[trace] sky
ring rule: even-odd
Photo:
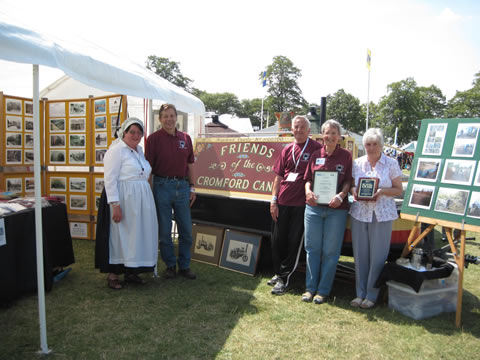
[[[287,56],[302,73],[298,83],[305,99],[310,103],[319,104],[321,98],[342,89],[358,98],[362,104],[368,100],[376,102],[387,93],[387,85],[411,77],[421,86],[437,85],[449,100],[458,91],[471,89],[474,74],[480,71],[480,0],[330,0],[262,1],[198,0],[133,0],[86,0],[0,0],[0,12],[16,23],[57,35],[70,34],[86,39],[139,64],[144,64],[149,54],[168,58],[179,63],[182,74],[194,80],[192,86],[211,93],[222,92],[234,93],[240,99],[260,98],[266,95],[258,76],[278,55]],[[32,71],[30,66],[0,60],[0,90],[9,95],[31,97]],[[45,88],[64,73],[41,66],[40,89]],[[371,50],[370,86],[366,63],[367,49]]]

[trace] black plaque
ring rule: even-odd
[[[357,200],[368,201],[374,201],[374,195],[376,192],[378,188],[379,179],[377,178],[371,178],[361,177],[363,178],[359,178],[357,189]]]

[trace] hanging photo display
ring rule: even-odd
[[[118,95],[93,99],[93,104],[92,115],[94,127],[94,132],[92,132],[93,156],[93,164],[96,166],[103,166],[103,159],[107,149],[115,138],[116,129],[120,127],[125,115],[124,111],[120,107],[122,97]],[[120,119],[119,116],[119,110],[120,112]]]
[[[17,173],[10,173],[5,175],[2,179],[2,183],[0,184],[0,188],[6,189],[5,191],[14,193],[19,196],[26,196],[24,195],[32,196],[32,194],[35,190],[35,183],[34,174],[29,172],[19,172]]]
[[[0,166],[33,164],[33,160],[30,151],[33,151],[33,131],[34,127],[33,112],[33,103],[32,99],[16,97],[0,94],[0,100],[3,104],[2,114],[0,114],[1,124],[0,128],[2,139],[1,143],[3,149],[0,156]],[[42,115],[43,106],[41,106],[39,123],[43,123],[43,113]],[[27,158],[25,154],[29,155]]]
[[[89,100],[75,100],[69,101],[61,100],[47,101],[47,116],[49,126],[46,127],[46,138],[49,139],[46,150],[47,165],[89,165],[89,145],[86,141],[90,126],[87,115],[89,106]]]
[[[480,119],[449,119],[447,124],[444,119],[433,119],[431,120],[423,120],[418,139],[417,149],[423,149],[414,160],[401,211],[405,218],[409,219],[408,215],[418,216],[459,223],[466,229],[476,231],[480,225],[480,160],[479,139]]]
[[[47,174],[47,182],[46,186],[48,195],[57,197],[61,197],[67,206],[68,213],[88,214],[90,213],[89,209],[90,203],[89,199],[91,190],[90,185],[91,177],[90,173],[70,172],[55,173],[51,172]]]

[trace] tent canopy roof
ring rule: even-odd
[[[156,99],[175,104],[178,109],[188,113],[193,113],[204,116],[205,108],[201,100],[157,75],[144,67],[114,54],[92,43],[72,38],[59,38],[10,23],[5,17],[0,14],[0,58],[9,61],[22,63],[43,65],[59,69],[73,78],[87,85],[110,92],[152,99]]]

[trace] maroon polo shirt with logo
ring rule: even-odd
[[[313,178],[314,172],[318,170],[323,171],[338,171],[337,194],[342,190],[343,183],[346,181],[351,181],[352,177],[352,155],[348,150],[344,149],[337,145],[337,146],[333,153],[329,156],[327,155],[326,148],[324,147],[312,154],[304,176],[305,181],[311,181],[313,190]],[[348,209],[348,196],[345,196],[343,203],[337,209]],[[322,165],[318,159],[323,158],[325,159]],[[329,206],[327,205],[318,205],[321,206]]]
[[[311,156],[316,150],[321,148],[321,144],[314,140],[310,139],[302,155],[301,154],[306,142],[300,144],[292,143],[285,146],[275,162],[273,170],[276,175],[282,177],[277,202],[279,205],[290,206],[304,206],[306,201],[305,194],[305,185],[304,174]],[[286,181],[289,174],[295,172],[295,164],[292,157],[292,148],[295,152],[295,162],[301,157],[296,171],[298,175],[295,182]]]
[[[152,134],[148,137],[145,146],[145,156],[152,168],[152,173],[157,176],[184,177],[188,175],[188,169],[187,165],[194,162],[193,146],[190,136],[183,132],[176,130],[175,135],[168,134],[164,129],[160,129]]]

